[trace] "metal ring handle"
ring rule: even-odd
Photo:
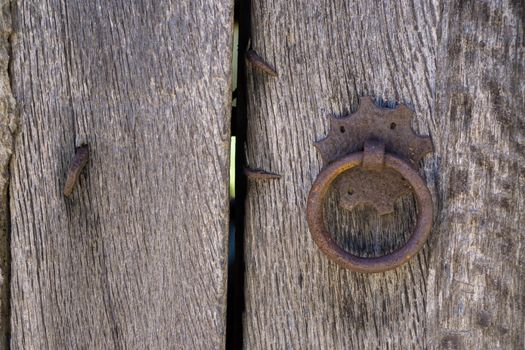
[[[307,204],[307,218],[310,231],[317,246],[333,261],[343,267],[359,272],[370,273],[383,272],[397,267],[405,263],[421,249],[429,236],[432,224],[432,202],[430,193],[425,183],[416,170],[403,160],[391,154],[384,154],[384,166],[393,169],[403,176],[410,184],[416,195],[419,213],[416,228],[412,235],[405,245],[389,254],[378,257],[368,258],[358,257],[344,250],[335,243],[325,225],[323,211],[323,204],[329,188],[335,179],[345,171],[362,166],[364,152],[357,152],[344,157],[327,166],[317,177],[310,191]]]

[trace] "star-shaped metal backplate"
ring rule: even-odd
[[[406,106],[402,104],[393,109],[377,107],[371,97],[362,97],[357,111],[351,115],[339,118],[330,115],[330,129],[328,135],[323,139],[315,143],[322,157],[325,166],[338,159],[351,153],[363,151],[365,141],[372,139],[384,141],[385,147],[385,152],[394,154],[405,160],[417,170],[419,163],[425,155],[433,151],[432,143],[429,137],[417,135],[412,129],[411,124],[414,112]],[[346,172],[339,176],[334,184],[339,192],[340,204],[343,208],[350,210],[361,204],[369,205],[375,208],[381,216],[394,211],[393,202],[402,195],[411,191],[410,185],[396,172],[386,168],[382,171],[374,171],[357,168]]]

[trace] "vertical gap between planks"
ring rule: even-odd
[[[246,82],[244,54],[246,50],[250,36],[250,0],[236,0],[235,5],[234,16],[235,20],[233,45],[232,70],[233,99],[232,104],[232,130],[230,180],[230,234],[228,274],[227,313],[226,349],[243,349],[243,331],[242,318],[244,310],[244,226],[246,187],[246,179],[243,172],[246,162],[244,148],[246,137],[247,110],[246,101]]]

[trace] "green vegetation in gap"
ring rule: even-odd
[[[229,189],[230,197],[231,199],[235,198],[235,166],[236,162],[235,158],[236,142],[236,138],[234,135],[232,138],[231,136],[230,153],[230,178]]]

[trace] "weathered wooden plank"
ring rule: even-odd
[[[436,101],[436,125],[439,121],[439,132],[434,139],[440,155],[439,187],[440,201],[439,224],[435,229],[428,275],[427,305],[429,338],[432,344],[448,349],[525,349],[525,263],[524,256],[525,230],[525,199],[523,192],[525,185],[525,81],[525,3],[509,1],[458,1],[444,7],[440,29],[441,44],[437,55],[447,60],[437,60]]]
[[[248,70],[248,118],[247,155],[249,167],[269,169],[282,175],[281,181],[250,183],[247,196],[246,243],[246,284],[245,345],[251,349],[412,349],[433,348],[468,349],[523,348],[525,268],[521,260],[524,233],[517,230],[525,221],[520,209],[525,205],[520,189],[524,182],[523,131],[523,5],[507,1],[466,2],[462,1],[319,1],[300,4],[278,0],[252,3],[252,46],[279,71],[278,79]],[[395,101],[407,103],[416,111],[415,130],[432,137],[436,153],[424,159],[423,171],[435,203],[435,222],[430,244],[404,267],[383,274],[365,275],[343,270],[323,257],[310,238],[305,215],[307,193],[322,164],[312,143],[327,134],[329,113],[342,115],[357,108],[359,95],[378,96],[378,102]],[[367,255],[380,255],[401,244],[416,219],[413,199],[409,197],[398,201],[395,215],[380,217],[367,208],[346,213],[331,200],[328,221],[336,239],[348,250]]]
[[[8,349],[9,317],[10,300],[9,293],[10,263],[9,234],[9,199],[8,195],[9,179],[9,164],[13,149],[13,135],[16,130],[16,124],[15,101],[12,93],[8,71],[11,47],[9,40],[12,33],[10,1],[6,0],[0,2],[0,114],[0,349]]]
[[[16,12],[12,77],[15,95],[21,107],[21,127],[16,142],[11,181],[12,260],[12,348],[43,349],[174,348],[203,349],[222,348],[225,339],[226,265],[228,222],[228,184],[231,88],[230,67],[233,1],[204,0],[194,1],[53,1],[18,1]],[[72,197],[68,200],[62,194],[67,168],[76,147],[84,143],[90,146],[90,160]]]

